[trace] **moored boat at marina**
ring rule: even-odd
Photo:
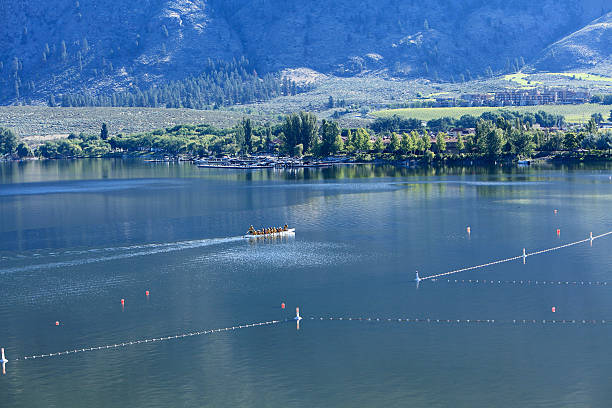
[[[294,158],[286,158],[270,156],[254,156],[256,157],[238,158],[231,158],[227,157],[219,158],[208,158],[199,160],[197,166],[201,168],[239,169],[259,169],[266,168],[289,169],[296,168],[319,167],[330,167],[332,163],[320,161],[313,161]]]

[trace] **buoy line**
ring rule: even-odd
[[[493,285],[536,285],[557,286],[561,285],[570,286],[608,286],[610,282],[604,281],[551,281],[542,280],[544,281],[536,280],[492,280],[488,279],[466,280],[455,280],[447,279],[445,280],[436,280],[434,281],[455,284],[470,284]]]
[[[271,321],[259,322],[255,323],[245,324],[222,328],[183,333],[169,336],[129,341],[107,345],[81,348],[52,353],[25,356],[11,360],[13,362],[62,356],[72,354],[102,350],[115,349],[140,344],[160,342],[189,337],[207,335],[222,332],[262,326],[267,326],[277,324],[289,320],[273,320]]]
[[[495,265],[522,259],[524,262],[528,257],[542,254],[558,250],[588,242],[592,242],[597,239],[605,237],[612,234],[612,231],[611,231],[595,236],[591,234],[588,238],[576,241],[550,248],[529,253],[527,253],[523,248],[523,254],[521,255],[494,261],[474,266],[467,267],[446,272],[422,277],[417,277],[417,281],[432,280],[441,277],[469,271]]]
[[[517,325],[522,324],[529,325],[554,324],[577,325],[612,325],[612,320],[592,319],[515,319],[511,320],[489,319],[445,319],[423,318],[384,318],[362,317],[308,317],[307,320],[320,321],[356,321],[382,323],[384,322],[391,323],[439,324],[449,325],[458,324],[484,324]]]

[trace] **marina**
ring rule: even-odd
[[[273,168],[281,169],[300,168],[312,168],[329,167],[333,165],[331,162],[303,160],[302,159],[271,156],[264,156],[260,157],[238,158],[229,157],[200,159],[196,163],[198,167],[203,168],[234,169],[244,169],[242,170]]]

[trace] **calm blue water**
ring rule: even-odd
[[[416,268],[424,276],[520,254],[524,246],[531,252],[612,230],[612,166],[561,168],[459,168],[419,170],[364,166],[285,172],[267,170],[248,172],[199,169],[189,164],[153,164],[136,161],[84,160],[0,164],[0,346],[6,347],[8,359],[291,317],[298,305],[304,318],[297,332],[294,322],[51,358],[8,362],[7,375],[0,377],[0,407],[332,407],[597,407],[610,405],[612,325],[512,325],[512,319],[612,319],[612,236],[545,255],[452,276],[453,281],[424,282],[417,289],[412,281]],[[324,316],[389,318],[496,319],[494,324],[439,324],[309,320]],[[239,238],[248,227],[286,224],[296,227],[295,238],[250,243]],[[454,284],[454,279],[605,281],[611,285],[506,285]]]

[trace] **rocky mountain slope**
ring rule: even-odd
[[[581,29],[561,39],[545,49],[540,58],[535,62],[534,67],[539,70],[544,70],[554,72],[560,72],[574,70],[586,70],[597,73],[612,74],[612,11],[592,22]]]
[[[49,2],[22,0],[0,0],[0,103],[41,101],[53,94],[84,92],[95,95],[125,89],[137,84],[141,89],[151,84],[198,74],[208,58],[228,60],[247,57],[259,73],[274,72],[284,68],[307,67],[321,72],[347,76],[359,75],[366,71],[379,71],[392,76],[437,78],[459,80],[513,70],[537,58],[547,46],[579,29],[612,8],[609,0],[464,0],[457,2],[442,0],[419,1],[415,0],[336,0],[325,2],[310,0],[117,0],[56,0]]]

